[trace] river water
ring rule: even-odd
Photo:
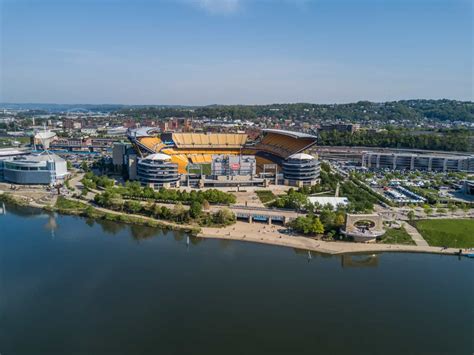
[[[450,256],[387,253],[375,255],[335,256],[313,254],[310,260],[306,251],[238,242],[192,239],[188,246],[186,234],[108,222],[97,222],[77,217],[52,215],[29,209],[8,206],[7,215],[0,215],[0,351],[1,355],[20,354],[418,354],[473,354],[474,260]]]

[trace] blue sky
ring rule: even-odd
[[[1,0],[1,65],[0,102],[167,104],[251,104],[297,102],[334,103],[362,100],[380,101],[413,98],[447,98],[473,100],[472,2],[467,0],[179,0]]]

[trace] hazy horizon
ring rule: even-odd
[[[225,103],[219,104],[215,103],[190,105],[186,104],[148,103],[140,104],[111,103],[105,102],[100,103],[76,102],[0,102],[0,105],[59,105],[57,106],[66,105],[75,105],[79,106],[83,105],[94,106],[151,106],[190,107],[222,106],[260,106],[283,105],[305,104],[314,105],[337,105],[354,104],[363,101],[379,104],[401,101],[422,100],[434,100],[432,101],[449,100],[463,102],[473,102],[473,100],[463,100],[447,98],[403,98],[398,100],[376,101],[366,100],[362,99],[357,101],[339,102],[277,102],[253,104],[243,103],[229,104]]]
[[[473,101],[472,52],[472,2],[465,0],[365,0],[356,2],[347,0],[174,0],[138,0],[131,4],[124,0],[2,0],[1,9],[0,103],[18,103],[205,106],[210,105],[254,105],[278,103],[302,103],[331,104],[364,101],[380,102],[415,99],[451,99]]]

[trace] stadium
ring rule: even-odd
[[[190,174],[198,170],[201,174],[210,175],[212,162],[218,156],[255,156],[257,174],[264,172],[266,167],[275,166],[281,171],[284,162],[293,155],[300,153],[315,145],[317,141],[316,136],[303,133],[272,129],[263,129],[255,141],[250,142],[246,134],[242,133],[176,133],[172,132],[160,133],[158,128],[144,127],[136,129],[130,129],[127,133],[128,138],[132,144],[138,156],[144,158],[149,155],[159,153],[169,155],[171,163],[177,164],[179,174]]]

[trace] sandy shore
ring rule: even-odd
[[[198,237],[252,242],[301,249],[330,254],[360,253],[369,252],[404,252],[429,253],[453,255],[460,250],[453,248],[443,249],[438,247],[407,245],[398,245],[369,243],[331,242],[322,241],[300,236],[289,236],[278,231],[284,227],[278,226],[272,226],[261,224],[250,224],[243,222],[237,222],[236,224],[225,228],[203,228]]]

